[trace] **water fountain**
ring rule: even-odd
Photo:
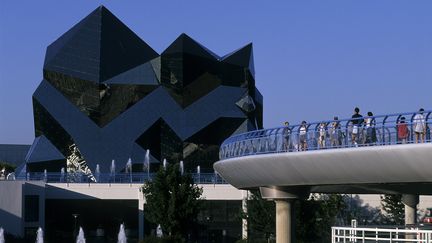
[[[63,166],[60,171],[61,175],[61,179],[60,177],[61,182],[64,182],[65,174],[65,169]]]
[[[184,173],[184,165],[183,161],[180,161],[180,169],[179,167],[181,175],[185,174]]]
[[[165,171],[167,166],[167,161],[165,158],[163,161],[163,167]]]
[[[198,164],[197,169],[198,183],[199,185],[200,181],[200,167]]]
[[[149,174],[150,172],[150,152],[147,148],[144,161],[143,170],[145,170],[146,168],[147,172],[147,176],[149,180],[150,178]]]
[[[117,243],[127,243],[127,240],[124,227],[124,224],[121,224],[120,227],[118,235],[118,239]]]
[[[111,176],[114,176],[116,171],[115,161],[113,158],[110,169]]]
[[[218,173],[215,169],[214,172],[214,185],[217,183]]]
[[[125,172],[128,173],[129,171],[130,177],[130,183],[132,183],[132,162],[131,158],[129,158],[127,164],[126,163],[126,168]]]
[[[37,231],[36,243],[42,243],[44,242],[43,235],[43,231],[41,227],[39,227]]]
[[[5,243],[4,235],[4,231],[2,227],[0,227],[0,243]]]
[[[110,171],[110,176],[112,177],[111,180],[112,178],[115,183],[115,174],[116,170],[115,167],[116,169],[115,164],[115,160],[113,159],[111,164]]]
[[[80,227],[78,237],[77,235],[76,243],[85,243],[86,241],[85,237],[84,236],[84,232],[82,228],[83,227]]]
[[[132,172],[132,162],[131,158],[129,158],[126,164],[125,172],[128,173],[128,172]]]
[[[99,164],[96,164],[95,174],[96,176],[96,182],[100,182],[100,168]]]
[[[44,169],[44,180],[46,183],[47,179],[47,171],[48,170]]]

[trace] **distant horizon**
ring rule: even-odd
[[[330,120],[335,116],[348,119],[356,106],[360,107],[362,115],[371,110],[375,115],[404,112],[414,112],[421,108],[432,110],[431,98],[432,84],[432,15],[432,1],[408,2],[395,0],[348,2],[339,0],[323,3],[316,0],[309,4],[302,2],[283,2],[274,4],[249,2],[231,2],[226,0],[203,4],[197,0],[184,3],[172,2],[143,3],[139,1],[130,1],[127,5],[112,1],[91,1],[59,2],[48,0],[43,2],[3,1],[0,5],[0,103],[0,144],[22,145],[31,144],[34,138],[33,111],[31,97],[42,79],[42,69],[46,47],[95,9],[102,4],[106,7],[159,54],[181,33],[185,33],[218,55],[222,56],[253,42],[256,79],[256,85],[264,97],[264,128],[282,126],[284,121],[296,124],[303,120],[310,121]]]

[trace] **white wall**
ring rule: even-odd
[[[6,232],[16,235],[21,236],[23,235],[23,229],[22,225],[23,221],[23,188],[24,182],[12,181],[0,181],[0,227],[3,227]]]
[[[361,200],[363,200],[362,206],[366,206],[367,205],[371,207],[377,208],[381,208],[381,199],[379,194],[361,194],[357,196],[359,196]],[[426,208],[428,208],[432,207],[432,196],[420,196],[420,198],[419,203],[417,207],[418,209],[419,217],[421,217],[424,215]]]
[[[139,191],[143,184],[110,184],[104,183],[78,184],[57,183],[47,184],[46,189],[46,199],[81,199],[90,198],[99,199],[126,199],[139,200],[139,196],[143,193]],[[244,191],[237,189],[231,185],[211,184],[200,184],[199,186],[203,188],[203,193],[202,197],[208,200],[242,200]]]

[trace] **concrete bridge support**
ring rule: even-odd
[[[402,197],[402,202],[404,203],[405,207],[405,225],[412,225],[417,223],[417,205],[419,202],[419,195],[411,194],[403,194]]]
[[[295,216],[291,214],[293,213],[292,208],[293,206],[290,200],[285,200],[277,199],[276,201],[275,199],[276,209],[276,242],[279,243],[289,243],[294,242],[294,234],[295,230],[292,226],[292,221],[291,219]]]
[[[297,188],[288,190],[284,188],[276,187],[260,187],[260,191],[262,198],[275,201],[276,207],[276,243],[292,243],[296,242],[295,237],[295,220],[291,220],[295,217],[294,210],[294,206],[295,200],[302,199],[306,197],[309,193],[309,188]]]

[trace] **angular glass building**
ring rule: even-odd
[[[43,79],[33,96],[35,139],[26,157],[26,171],[60,171],[60,169],[93,171],[98,163],[102,172],[109,172],[111,163],[115,160],[117,172],[123,170],[130,157],[136,170],[141,170],[146,150],[150,149],[151,163],[157,163],[166,158],[170,162],[184,161],[186,169],[194,171],[197,165],[201,165],[201,171],[212,170],[212,163],[218,160],[219,147],[223,140],[234,134],[262,128],[263,98],[255,86],[252,43],[225,56],[218,56],[185,34],[181,34],[170,46],[160,54],[155,51],[102,5],[95,10],[55,41],[47,48],[43,70]]]

